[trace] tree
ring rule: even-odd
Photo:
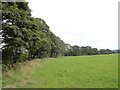
[[[63,55],[67,56],[71,56],[72,54],[72,46],[69,44],[65,44],[65,54]]]
[[[106,54],[112,54],[112,51],[110,49],[106,49]]]
[[[89,55],[93,55],[93,51],[91,47],[90,46],[86,46],[86,54]]]
[[[101,54],[106,54],[106,50],[104,49],[100,49],[99,52]]]
[[[51,55],[49,56],[54,57],[55,57],[59,55],[60,55],[60,45],[58,41],[56,36],[51,32],[50,36],[51,42]]]
[[[38,58],[42,58],[52,56],[50,57],[55,57],[59,55],[64,55],[65,51],[65,45],[63,41],[53,33],[50,31],[49,27],[43,19],[39,18],[37,18],[31,17],[31,11],[28,6],[28,3],[26,2],[3,2],[2,9],[3,10],[2,17],[2,21],[3,29],[2,31],[3,43],[5,43],[5,45],[3,48],[3,61],[9,61],[12,63],[16,63],[17,61],[21,61],[22,58],[22,60],[29,59]],[[5,52],[11,53],[9,57],[8,55],[9,58],[5,57]],[[7,59],[9,60],[6,60]]]
[[[21,60],[20,59],[21,54],[24,54],[23,51],[24,53],[23,48],[25,43],[24,40],[23,36],[24,36],[22,31],[25,27],[26,28],[27,19],[30,15],[30,10],[28,6],[28,3],[26,2],[19,2],[21,3],[15,2],[2,2],[2,23],[1,21],[2,25],[2,31],[3,43],[5,43],[5,46],[3,48],[3,55],[5,55],[4,51],[5,52],[8,51],[12,53],[7,55],[11,55],[7,57],[12,57],[8,59],[12,61],[9,62],[15,63],[17,60]],[[6,62],[5,60],[8,58],[3,56],[3,62],[4,64],[4,60]]]
[[[80,50],[82,51],[80,52],[82,56],[83,55],[87,55],[87,48],[83,46],[82,46]]]
[[[79,56],[80,54],[80,47],[76,45],[72,46],[72,52],[73,56]]]
[[[92,51],[93,51],[93,55],[98,55],[99,53],[98,49],[97,48],[93,48]]]

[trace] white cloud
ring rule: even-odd
[[[35,17],[39,17],[45,20],[50,27],[51,31],[54,33],[67,43],[74,45],[76,44],[80,46],[85,46],[89,45],[93,47],[101,48],[105,48],[116,49],[118,48],[118,0],[27,0],[29,3],[30,8],[33,10],[31,14]]]

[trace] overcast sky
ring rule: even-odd
[[[90,46],[94,48],[102,49],[117,49],[118,47],[118,1],[120,0],[25,0],[29,2],[29,6],[32,11],[32,16],[44,19],[49,26],[50,26],[50,30],[56,35],[60,37],[65,43],[68,43],[72,45],[86,46]]]

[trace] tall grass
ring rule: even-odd
[[[38,64],[42,62],[42,60],[41,59],[37,59],[35,60],[29,61],[18,63],[17,63],[15,67],[11,69],[6,72],[3,72],[2,75],[2,79],[3,83],[2,81],[3,87],[8,88],[6,87],[12,88],[16,88],[17,84],[22,86],[23,85],[27,83],[27,82],[30,78],[34,69],[38,67],[36,66],[40,65]]]

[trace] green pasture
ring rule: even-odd
[[[3,87],[10,88],[52,88],[117,88],[118,86],[118,55],[116,54],[113,54],[109,55],[105,55],[87,56],[71,56],[55,58],[38,59],[27,62],[20,65],[19,64],[19,68],[15,69],[13,69],[3,74],[2,83],[3,81]]]

